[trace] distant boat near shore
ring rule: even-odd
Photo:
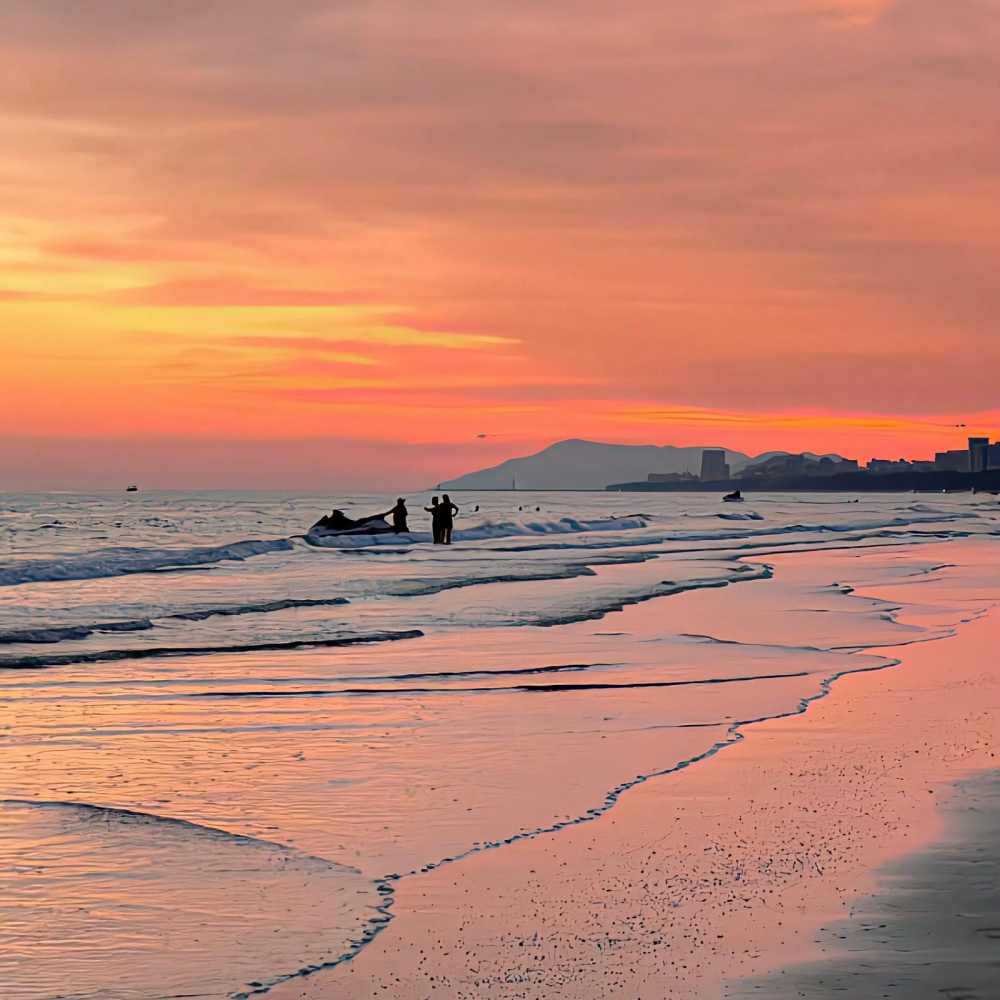
[[[126,488],[126,492],[137,492],[138,490],[137,486],[133,485],[131,485]]]

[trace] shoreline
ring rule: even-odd
[[[713,751],[698,762],[632,785],[614,809],[587,823],[471,855],[455,863],[394,883],[393,921],[352,961],[272,988],[274,997],[472,997],[721,996],[725,980],[763,975],[779,964],[818,957],[806,941],[823,922],[843,916],[852,900],[874,890],[873,868],[932,840],[940,826],[929,784],[956,779],[996,761],[981,739],[975,747],[951,724],[965,711],[998,712],[997,685],[983,679],[983,652],[996,637],[998,618],[995,608],[943,639],[866,651],[899,659],[898,666],[845,674],[808,712],[748,725],[721,756]],[[906,719],[880,717],[902,700],[911,703]],[[788,777],[811,808],[786,800]],[[937,663],[958,663],[958,670],[944,677]],[[970,684],[988,696],[967,701]],[[930,745],[920,734],[942,737]],[[791,916],[803,926],[788,931]]]
[[[644,492],[675,493],[737,491],[764,493],[901,493],[938,493],[981,492],[986,496],[1000,489],[1000,469],[977,472],[932,471],[927,472],[870,473],[864,470],[830,474],[826,476],[797,474],[744,479],[734,478],[719,480],[644,480],[611,484],[604,488],[608,492]]]

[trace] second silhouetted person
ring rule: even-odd
[[[442,544],[451,544],[454,515],[458,513],[459,508],[452,502],[448,494],[442,495],[442,501],[438,508],[441,527],[441,540]]]

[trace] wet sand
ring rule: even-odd
[[[366,997],[643,998],[768,994],[761,976],[824,959],[832,925],[880,888],[879,868],[942,837],[945,823],[935,803],[954,792],[950,784],[1000,762],[1000,681],[996,669],[1000,616],[995,608],[947,638],[884,650],[902,662],[893,668],[844,676],[803,714],[744,727],[742,740],[706,760],[631,788],[611,811],[593,821],[482,853],[396,883],[392,922],[355,960],[276,987],[270,996],[325,999]],[[725,615],[716,597],[710,612],[704,594],[692,593],[668,599],[671,616]],[[726,625],[751,636],[762,623],[740,617],[735,603]],[[915,600],[912,587],[879,587],[879,597]],[[984,608],[998,598],[994,587],[982,594]]]
[[[830,960],[786,967],[766,977],[735,982],[732,997],[811,998],[822,1000],[846,995],[857,1000],[874,1000],[887,997],[907,1000],[995,1000],[1000,996],[1000,772],[994,769],[959,784],[942,808],[948,821],[944,839],[929,848],[891,863],[884,869],[881,894],[863,902],[851,918],[822,929],[821,939],[823,950],[832,953]]]

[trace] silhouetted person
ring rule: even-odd
[[[439,498],[433,495],[431,502],[431,506],[423,508],[432,515],[432,529],[433,543],[436,544],[442,543],[441,518]]]
[[[392,525],[394,533],[404,533],[409,531],[407,522],[408,514],[404,498],[397,498],[396,505],[382,516],[387,519],[391,514],[392,520]]]
[[[442,544],[451,544],[453,525],[453,516],[458,513],[458,508],[451,500],[448,494],[442,495],[442,501],[439,507],[442,530]]]

